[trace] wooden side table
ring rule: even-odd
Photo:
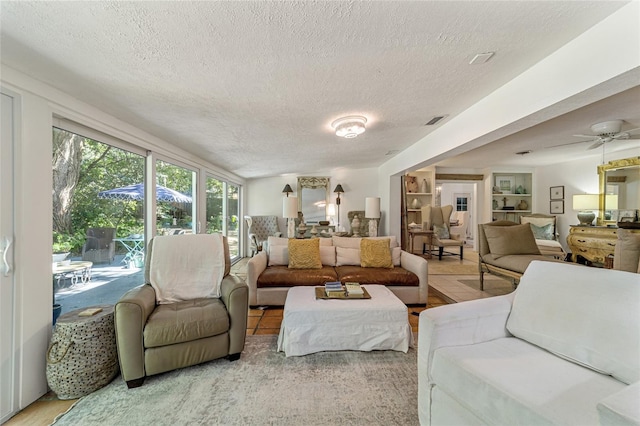
[[[414,238],[416,236],[423,236],[427,237],[429,249],[427,255],[428,258],[431,258],[432,240],[433,234],[433,230],[409,230],[409,248],[408,252],[413,254],[413,250]]]
[[[75,399],[86,395],[99,389],[109,383],[117,374],[119,370],[114,327],[114,305],[100,305],[80,309],[67,313],[59,317],[47,353],[46,375],[49,386],[57,395],[61,399]],[[101,311],[91,316],[80,316],[83,311],[100,307]]]

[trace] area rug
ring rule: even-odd
[[[439,262],[436,257],[435,259],[428,260],[428,275],[472,275],[479,276],[478,265],[476,264],[461,264],[458,262],[453,263]]]
[[[510,281],[502,280],[496,280],[484,279],[484,292],[488,293],[493,296],[504,295],[513,292],[514,288]],[[461,283],[476,290],[480,290],[480,283],[479,278],[475,280],[457,280]]]
[[[275,351],[277,336],[248,336],[245,349],[239,361],[231,362],[223,359],[147,378],[141,388],[129,389],[119,376],[107,386],[81,399],[67,412],[56,419],[54,425],[189,425],[193,424],[214,425],[327,425],[340,424],[363,425],[417,425],[417,349],[410,349],[408,353],[389,351],[359,352],[351,351],[325,352],[299,357],[285,357],[284,353]]]

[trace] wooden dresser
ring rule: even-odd
[[[577,262],[577,254],[594,263],[604,264],[607,256],[614,254],[615,247],[617,240],[617,232],[618,228],[612,227],[571,225],[570,232],[567,238],[567,242],[572,254],[572,261]]]

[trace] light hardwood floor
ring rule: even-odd
[[[493,296],[489,293],[473,289],[459,281],[478,279],[477,253],[473,252],[472,247],[466,247],[464,259],[460,260],[459,256],[445,256],[440,262],[437,258],[429,259],[429,294],[427,306],[408,306],[408,318],[414,332],[418,331],[418,316],[420,312],[426,309],[453,303]],[[59,400],[53,392],[49,392],[5,423],[6,426],[43,426],[50,425],[58,415],[67,411],[77,400]],[[248,316],[247,335],[278,335],[284,309],[280,307],[268,307],[264,309],[250,309]],[[232,272],[242,276],[246,276],[246,262],[249,260],[245,258],[233,266]],[[490,282],[500,282],[504,285],[504,279],[488,276],[484,279]]]

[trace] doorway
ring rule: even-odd
[[[441,205],[453,205],[452,221],[458,220],[460,225],[465,221],[464,226],[464,233],[463,237],[468,245],[473,245],[475,250],[475,228],[478,220],[477,195],[477,182],[438,182],[437,185],[440,189],[440,193]]]

